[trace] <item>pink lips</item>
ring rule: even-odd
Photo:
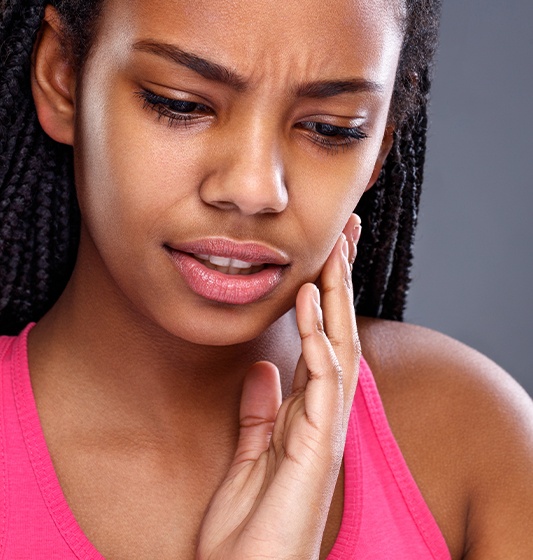
[[[166,247],[171,258],[187,284],[195,293],[209,300],[230,304],[246,304],[254,302],[271,293],[281,281],[285,264],[289,264],[289,260],[286,255],[259,244],[251,243],[239,243],[223,238],[208,238],[171,247]],[[236,259],[249,262],[267,264],[266,268],[256,273],[247,275],[229,275],[209,268],[193,257],[192,254],[205,254]]]

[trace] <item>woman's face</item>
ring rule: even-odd
[[[93,51],[83,71],[78,89],[75,141],[77,183],[84,228],[79,264],[99,268],[140,313],[176,336],[201,344],[231,344],[253,339],[293,306],[300,285],[315,280],[362,193],[375,180],[383,150],[387,115],[401,43],[397,12],[388,0],[106,0]],[[261,264],[234,276],[235,270],[214,270],[204,262],[207,254],[225,258]]]

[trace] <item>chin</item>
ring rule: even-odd
[[[250,342],[259,337],[265,331],[260,329],[255,330],[247,329],[239,329],[235,328],[220,330],[215,329],[193,328],[184,334],[182,327],[178,336],[182,339],[194,344],[205,346],[212,346],[216,347],[233,346]]]
[[[176,317],[166,317],[156,322],[172,336],[193,344],[218,347],[239,345],[252,341],[265,334],[276,321],[278,317],[264,314],[258,317],[257,313],[253,314],[243,313],[244,309],[234,310],[214,310],[209,313],[199,311],[190,314],[186,318],[182,316]]]

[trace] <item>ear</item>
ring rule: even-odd
[[[71,62],[68,58],[61,29],[59,13],[49,4],[45,11],[45,15],[33,49],[31,76],[31,87],[39,121],[45,132],[53,139],[61,143],[73,145],[74,137],[75,95],[75,73]]]
[[[394,139],[394,128],[392,125],[388,125],[385,130],[380,150],[377,158],[372,175],[366,188],[365,192],[373,186],[377,180],[387,157],[392,147]]]

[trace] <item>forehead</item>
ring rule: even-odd
[[[99,38],[116,45],[120,37],[120,51],[138,41],[149,39],[172,44],[236,70],[239,74],[260,80],[262,75],[271,74],[284,75],[284,79],[301,74],[318,78],[360,75],[384,83],[390,81],[394,74],[402,40],[399,0],[107,0],[104,5]]]

